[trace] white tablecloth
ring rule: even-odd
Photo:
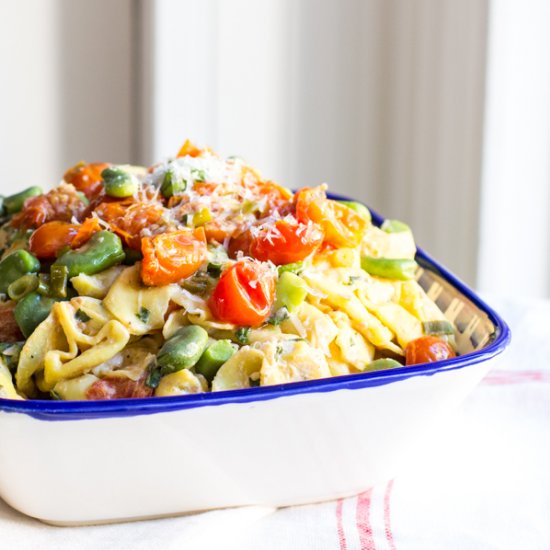
[[[522,303],[490,299],[512,327],[513,342],[497,371],[493,371],[471,395],[443,433],[404,474],[392,481],[355,497],[322,504],[276,510],[258,507],[218,511],[177,518],[113,525],[72,528],[51,527],[21,515],[0,501],[0,548],[8,550],[115,549],[251,549],[418,550],[534,550],[550,548],[550,302]]]

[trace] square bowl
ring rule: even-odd
[[[419,248],[417,281],[457,328],[458,357],[439,362],[317,380],[228,391],[170,397],[103,401],[0,400],[0,497],[17,510],[50,524],[73,525],[160,517],[217,508],[250,505],[285,506],[317,502],[356,494],[399,473],[420,440],[428,436],[483,378],[510,341],[510,332],[504,321],[470,289]],[[373,212],[373,222],[379,226],[383,219]]]

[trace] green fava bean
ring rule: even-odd
[[[175,195],[180,194],[184,192],[187,186],[187,182],[182,178],[178,177],[173,170],[168,169],[165,174],[160,189],[162,195],[167,199]]]
[[[160,368],[163,376],[186,368],[192,368],[198,362],[204,351],[208,343],[208,333],[201,327],[194,325],[189,325],[177,331],[169,340],[164,343],[157,356],[157,364]]]
[[[14,310],[14,317],[23,335],[27,338],[31,335],[39,324],[47,318],[56,300],[47,296],[43,296],[36,292],[31,292],[21,299],[17,304]]]
[[[20,211],[23,207],[26,200],[31,197],[32,197],[44,194],[41,188],[37,186],[33,186],[18,193],[4,198],[3,202],[5,211],[9,216]]]
[[[231,344],[229,340],[219,340],[208,346],[195,366],[195,370],[206,378],[210,383],[221,366],[235,353],[235,349]]]
[[[31,273],[37,273],[40,269],[40,263],[38,259],[27,251],[19,249],[13,252],[4,258],[0,263],[0,293],[6,293],[9,285],[24,275]]]
[[[383,278],[402,280],[409,280],[414,278],[416,272],[417,264],[413,259],[408,259],[372,258],[374,257],[365,256],[361,258],[361,268],[371,275],[377,276]]]
[[[348,207],[353,210],[368,221],[371,221],[371,214],[367,207],[360,203],[359,202],[342,200],[338,202],[340,202]]]
[[[276,301],[275,308],[278,309],[284,307],[291,312],[295,310],[303,302],[307,295],[308,291],[307,285],[303,279],[297,275],[289,271],[284,271],[279,277],[276,287]]]
[[[138,180],[131,174],[118,167],[111,167],[103,170],[101,176],[104,181],[105,192],[109,196],[117,198],[123,198],[132,196],[138,191]]]
[[[396,220],[385,220],[382,225],[381,228],[384,232],[389,233],[399,233],[408,231],[409,232],[411,231],[409,226],[403,222]]]
[[[58,258],[54,265],[66,266],[68,269],[68,277],[69,279],[83,273],[87,275],[93,275],[120,263],[125,259],[125,255],[120,238],[113,233],[103,230],[94,234],[86,244],[77,249],[67,251]]]
[[[403,367],[404,366],[395,359],[387,358],[382,358],[376,360],[372,362],[365,368],[365,372],[372,372],[386,370]]]

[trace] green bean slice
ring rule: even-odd
[[[40,263],[37,258],[25,250],[20,249],[11,253],[0,262],[0,292],[5,293],[7,292],[9,285],[24,275],[31,273],[37,273],[40,269]]]
[[[377,276],[383,278],[402,280],[407,280],[414,279],[417,267],[417,263],[411,259],[374,258],[369,256],[363,256],[361,259],[361,265],[362,269],[371,275]]]
[[[28,294],[38,289],[39,283],[39,277],[35,274],[28,274],[21,277],[9,285],[7,291],[9,298],[15,301],[18,301]]]

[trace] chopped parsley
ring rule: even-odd
[[[249,343],[250,327],[240,327],[236,330],[235,335],[235,337],[238,343],[242,345],[245,345]]]
[[[150,311],[146,308],[142,306],[139,311],[136,315],[136,316],[141,322],[146,323],[149,321],[150,315]]]
[[[82,310],[78,309],[75,313],[74,315],[76,319],[77,320],[81,322],[85,323],[91,320],[91,317]]]
[[[288,311],[286,307],[281,307],[283,308],[278,309],[275,313],[271,315],[267,322],[272,325],[274,326],[278,326],[279,325],[284,321],[288,319],[289,315]]]

